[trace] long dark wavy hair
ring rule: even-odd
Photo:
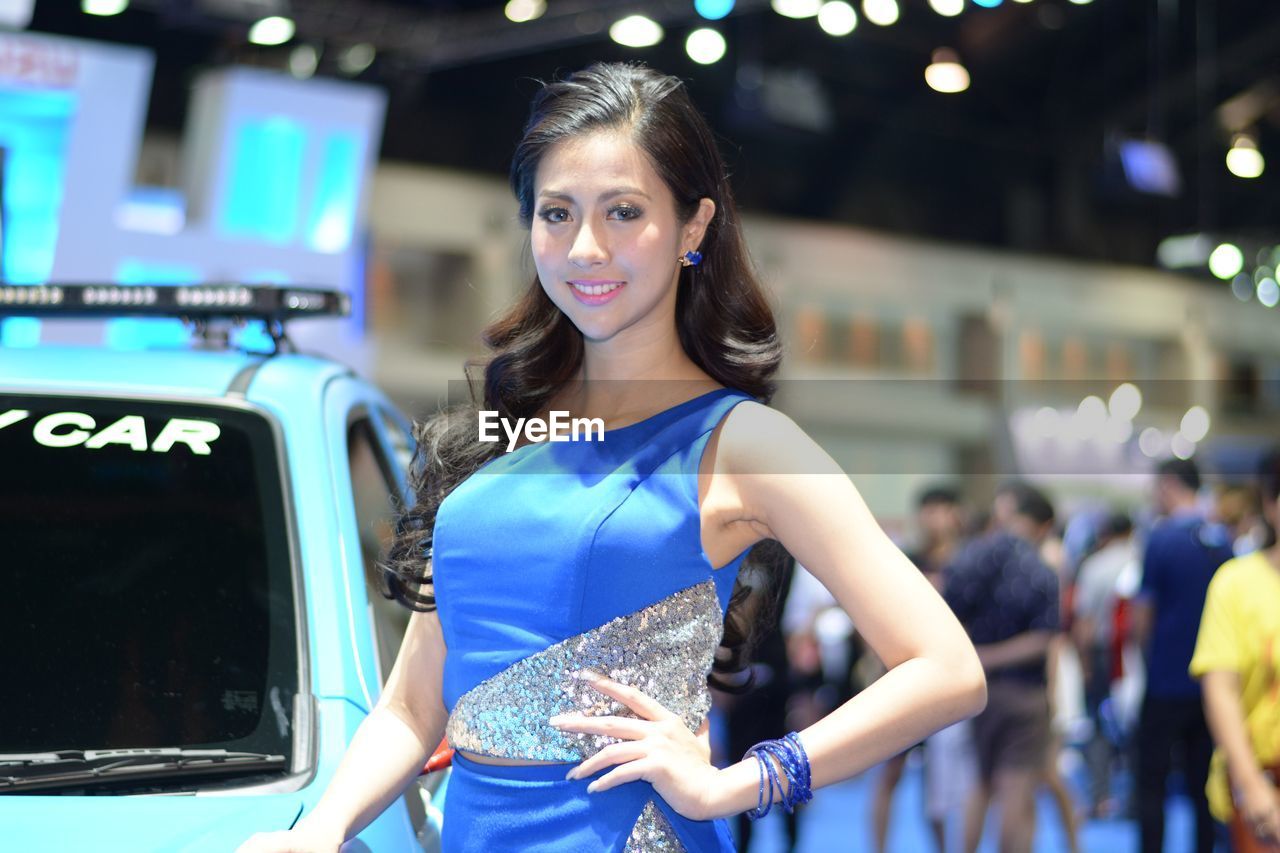
[[[720,384],[746,392],[765,404],[772,398],[781,349],[772,311],[749,261],[725,167],[710,128],[692,103],[683,82],[637,63],[599,63],[543,86],[533,100],[529,118],[511,164],[510,181],[524,226],[530,226],[534,204],[534,183],[540,160],[557,142],[600,131],[624,132],[640,149],[674,196],[679,221],[688,223],[705,197],[716,205],[701,246],[701,265],[681,271],[675,313],[679,340],[688,358]],[[411,481],[417,502],[401,513],[394,538],[383,564],[388,596],[417,611],[435,609],[430,557],[436,513],[449,492],[487,461],[502,453],[500,444],[476,442],[478,409],[496,410],[504,420],[536,416],[580,370],[584,349],[581,333],[548,297],[536,275],[516,303],[481,333],[490,355],[468,369],[483,368],[482,403],[472,402],[449,409],[416,426],[417,447]],[[751,588],[741,578],[732,596],[715,673],[729,674],[742,670],[756,621],[743,618]],[[755,574],[782,562],[778,547],[754,548],[750,560]]]

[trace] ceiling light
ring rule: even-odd
[[[313,76],[318,66],[319,54],[314,46],[307,44],[301,44],[294,48],[290,54],[288,65],[291,74],[298,79],[307,79]]]
[[[715,30],[708,28],[700,28],[690,33],[685,44],[687,54],[695,62],[705,65],[713,64],[722,58],[726,51],[726,42],[723,36]]]
[[[1230,279],[1243,269],[1243,254],[1238,247],[1230,243],[1223,243],[1216,247],[1210,255],[1208,261],[1210,272],[1215,276],[1224,280]]]
[[[663,28],[656,22],[642,15],[632,15],[621,19],[612,24],[609,29],[609,35],[615,42],[628,47],[639,48],[652,46],[660,42],[664,36]]]
[[[1155,458],[1163,454],[1166,446],[1166,440],[1162,431],[1155,427],[1148,427],[1141,432],[1139,439],[1139,446],[1144,455],[1150,458]]]
[[[976,5],[988,8],[994,8],[1002,4],[1002,0],[972,0]]]
[[[1070,2],[1076,5],[1087,5],[1093,1],[1091,0],[1070,0]]]
[[[732,10],[735,4],[734,0],[695,0],[694,4],[695,10],[702,18],[710,20],[719,20],[727,16]]]
[[[1237,134],[1234,139],[1232,148],[1226,153],[1226,164],[1229,171],[1234,175],[1241,178],[1250,179],[1259,177],[1263,172],[1265,164],[1264,159],[1253,138],[1246,134]]]
[[[1269,308],[1277,307],[1275,306],[1280,303],[1280,286],[1275,279],[1268,277],[1258,283],[1256,290],[1258,300],[1265,306]]]
[[[1173,269],[1202,267],[1207,261],[1214,245],[1208,236],[1202,233],[1165,237],[1158,245],[1156,255],[1158,262],[1166,268]]]
[[[810,18],[818,14],[822,5],[822,0],[771,0],[771,6],[775,12],[786,17],[798,19]]]
[[[1077,438],[1081,440],[1088,440],[1099,434],[1106,425],[1108,415],[1105,403],[1098,397],[1090,394],[1081,401],[1071,419],[1071,426]]]
[[[857,16],[853,7],[843,0],[831,0],[822,4],[817,16],[819,25],[829,36],[846,36],[855,29],[857,22]]]
[[[505,7],[504,12],[508,19],[516,23],[522,23],[539,18],[546,12],[545,0],[509,0]]]
[[[1255,283],[1247,273],[1241,272],[1232,279],[1231,289],[1233,294],[1239,301],[1247,303],[1253,299],[1255,292]]]
[[[337,63],[340,70],[347,75],[354,76],[359,74],[368,68],[372,63],[376,55],[375,48],[369,43],[358,43],[341,52],[338,58]]]
[[[959,15],[963,11],[964,5],[964,0],[928,0],[930,7],[937,13],[945,17],[953,17]]]
[[[1129,441],[1133,433],[1133,423],[1129,420],[1118,418],[1108,418],[1102,430],[1102,436],[1115,444],[1124,445]]]
[[[1181,433],[1177,433],[1170,439],[1170,448],[1174,456],[1180,459],[1189,459],[1194,455],[1196,448],[1196,444]]]
[[[1140,391],[1135,385],[1126,382],[1118,386],[1111,394],[1108,403],[1108,410],[1113,417],[1125,420],[1132,420],[1142,407],[1142,396]]]
[[[129,0],[82,0],[81,5],[82,13],[98,16],[111,16],[119,14],[129,6]]]
[[[294,35],[296,29],[295,24],[291,19],[279,16],[272,16],[258,20],[249,30],[248,39],[251,43],[266,46],[270,46],[282,44],[290,40]]]
[[[868,21],[880,26],[890,26],[899,20],[900,12],[897,0],[863,0],[863,12]]]
[[[1032,422],[1035,432],[1040,438],[1049,439],[1055,437],[1059,429],[1060,415],[1057,409],[1046,406],[1039,409],[1034,416]]]
[[[1199,443],[1207,434],[1210,427],[1210,417],[1204,406],[1196,405],[1187,410],[1180,422],[1180,434],[1193,443]]]
[[[925,69],[925,78],[928,85],[936,91],[944,93],[958,93],[966,90],[970,84],[970,76],[954,51],[946,48],[939,48],[933,52],[931,64]]]

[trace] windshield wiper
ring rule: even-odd
[[[72,750],[42,753],[0,754],[0,793],[80,786],[87,782],[101,781],[145,780],[191,774],[221,774],[272,769],[285,765],[286,756],[263,753],[193,748],[139,748],[135,749]]]

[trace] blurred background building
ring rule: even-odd
[[[0,150],[4,150],[3,273],[6,283],[61,280],[173,281],[239,279],[339,285],[355,293],[355,317],[308,340],[368,371],[417,415],[433,408],[477,346],[477,331],[530,279],[531,267],[503,175],[537,81],[599,59],[638,59],[682,76],[723,139],[756,259],[775,294],[791,357],[785,383],[780,400],[859,480],[874,509],[898,520],[922,481],[951,476],[1038,475],[1073,492],[1135,489],[1152,456],[1199,453],[1229,472],[1262,441],[1279,409],[1280,181],[1264,161],[1280,132],[1280,7],[1271,2],[935,0],[648,2],[233,0],[10,0],[0,41]],[[98,334],[123,347],[180,339],[182,330],[156,321],[114,321],[103,330],[39,328],[35,321],[9,320],[2,330],[5,345]],[[1136,388],[1115,409],[1109,397],[1124,382]],[[838,388],[817,380],[876,379]]]

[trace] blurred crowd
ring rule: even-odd
[[[999,851],[1031,850],[1038,800],[1053,804],[1069,850],[1080,850],[1080,828],[1086,820],[1134,820],[1142,853],[1165,850],[1166,807],[1172,797],[1186,797],[1194,818],[1194,837],[1182,849],[1280,852],[1280,797],[1276,788],[1280,746],[1280,560],[1275,531],[1280,481],[1280,448],[1263,455],[1252,482],[1218,483],[1191,460],[1171,458],[1156,465],[1148,501],[1129,506],[1082,502],[1065,518],[1051,494],[1025,481],[1000,484],[989,507],[976,506],[953,484],[938,484],[920,493],[904,552],[943,596],[976,646],[988,678],[988,706],[979,716],[938,732],[876,770],[868,815],[850,816],[851,827],[866,827],[877,852],[892,846],[892,801],[910,759],[921,766],[925,825],[937,851],[976,850],[985,831]],[[727,753],[734,756],[764,736],[806,727],[881,676],[885,669],[825,588],[800,565],[791,564],[781,582],[774,630],[757,651],[752,691],[717,698],[727,721]],[[752,826],[744,819],[738,826],[740,849],[748,850]],[[799,815],[787,817],[788,843],[794,845]]]

